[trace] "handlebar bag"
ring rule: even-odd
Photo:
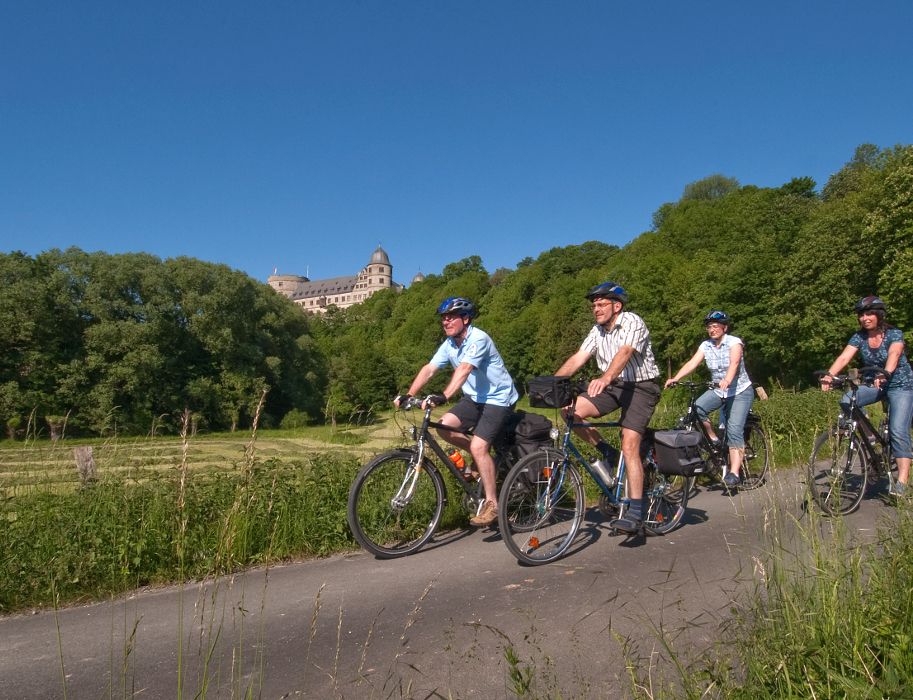
[[[529,402],[531,407],[544,408],[561,408],[570,404],[572,400],[571,386],[570,379],[566,377],[543,376],[530,379],[527,385]]]

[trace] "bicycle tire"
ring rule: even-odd
[[[828,515],[844,515],[852,512],[858,507],[866,489],[868,470],[864,451],[855,443],[859,439],[835,426],[817,436],[808,466],[808,484],[811,496],[821,510]]]
[[[442,476],[434,465],[427,458],[418,470],[414,466],[417,455],[414,450],[394,450],[378,456],[361,469],[350,489],[347,510],[347,518],[350,529],[357,542],[366,550],[379,558],[396,558],[416,552],[432,537],[441,520],[445,499],[445,491]],[[413,494],[397,503],[397,497],[411,472],[415,477]]]
[[[690,493],[693,486],[694,477],[663,475],[656,470],[645,465],[644,478],[644,492],[646,504],[644,519],[644,528],[648,535],[664,535],[673,530],[680,524],[686,509]]]
[[[584,518],[586,505],[582,480],[576,468],[565,460],[564,454],[558,450],[547,448],[526,456],[517,462],[504,481],[499,499],[499,524],[501,536],[508,549],[521,564],[541,565],[557,560],[571,546]]]
[[[739,488],[745,490],[753,490],[763,485],[769,476],[770,460],[770,445],[768,437],[758,423],[746,422],[744,438],[745,446],[740,475],[741,480]]]

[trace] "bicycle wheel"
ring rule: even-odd
[[[844,431],[835,427],[817,436],[808,467],[808,483],[812,498],[824,512],[831,515],[849,513],[857,508],[863,496],[867,480],[867,468],[865,455],[858,445],[858,438]]]
[[[768,438],[761,427],[757,423],[748,422],[745,427],[745,446],[744,455],[740,472],[741,480],[739,487],[745,490],[751,490],[763,486],[769,474],[770,447]]]
[[[553,449],[546,449],[529,455],[518,461],[504,481],[499,499],[499,525],[502,538],[510,552],[522,563],[538,565],[556,560],[568,549],[577,534],[585,513],[585,501],[583,485],[579,474],[573,466],[565,461],[563,453]]]
[[[395,450],[376,457],[360,471],[350,489],[347,512],[348,523],[354,537],[362,547],[379,558],[394,558],[415,552],[431,538],[441,519],[444,503],[444,485],[440,472],[426,459],[418,469],[415,463],[417,455],[413,450]]]
[[[693,486],[694,478],[675,475],[665,475],[645,465],[644,478],[644,492],[646,504],[644,522],[646,532],[651,535],[663,535],[673,530],[680,522],[685,512],[690,493]]]

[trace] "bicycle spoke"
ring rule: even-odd
[[[661,535],[671,531],[679,524],[685,512],[689,496],[693,483],[693,477],[663,475],[653,469],[645,471],[645,480],[644,491],[646,499],[646,513],[644,523],[647,533],[653,535]]]

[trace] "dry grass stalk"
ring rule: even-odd
[[[255,453],[255,446],[258,426],[263,407],[264,407],[266,397],[269,391],[269,387],[265,387],[262,392],[257,405],[253,419],[251,437],[245,448],[245,469],[248,470],[252,469]]]

